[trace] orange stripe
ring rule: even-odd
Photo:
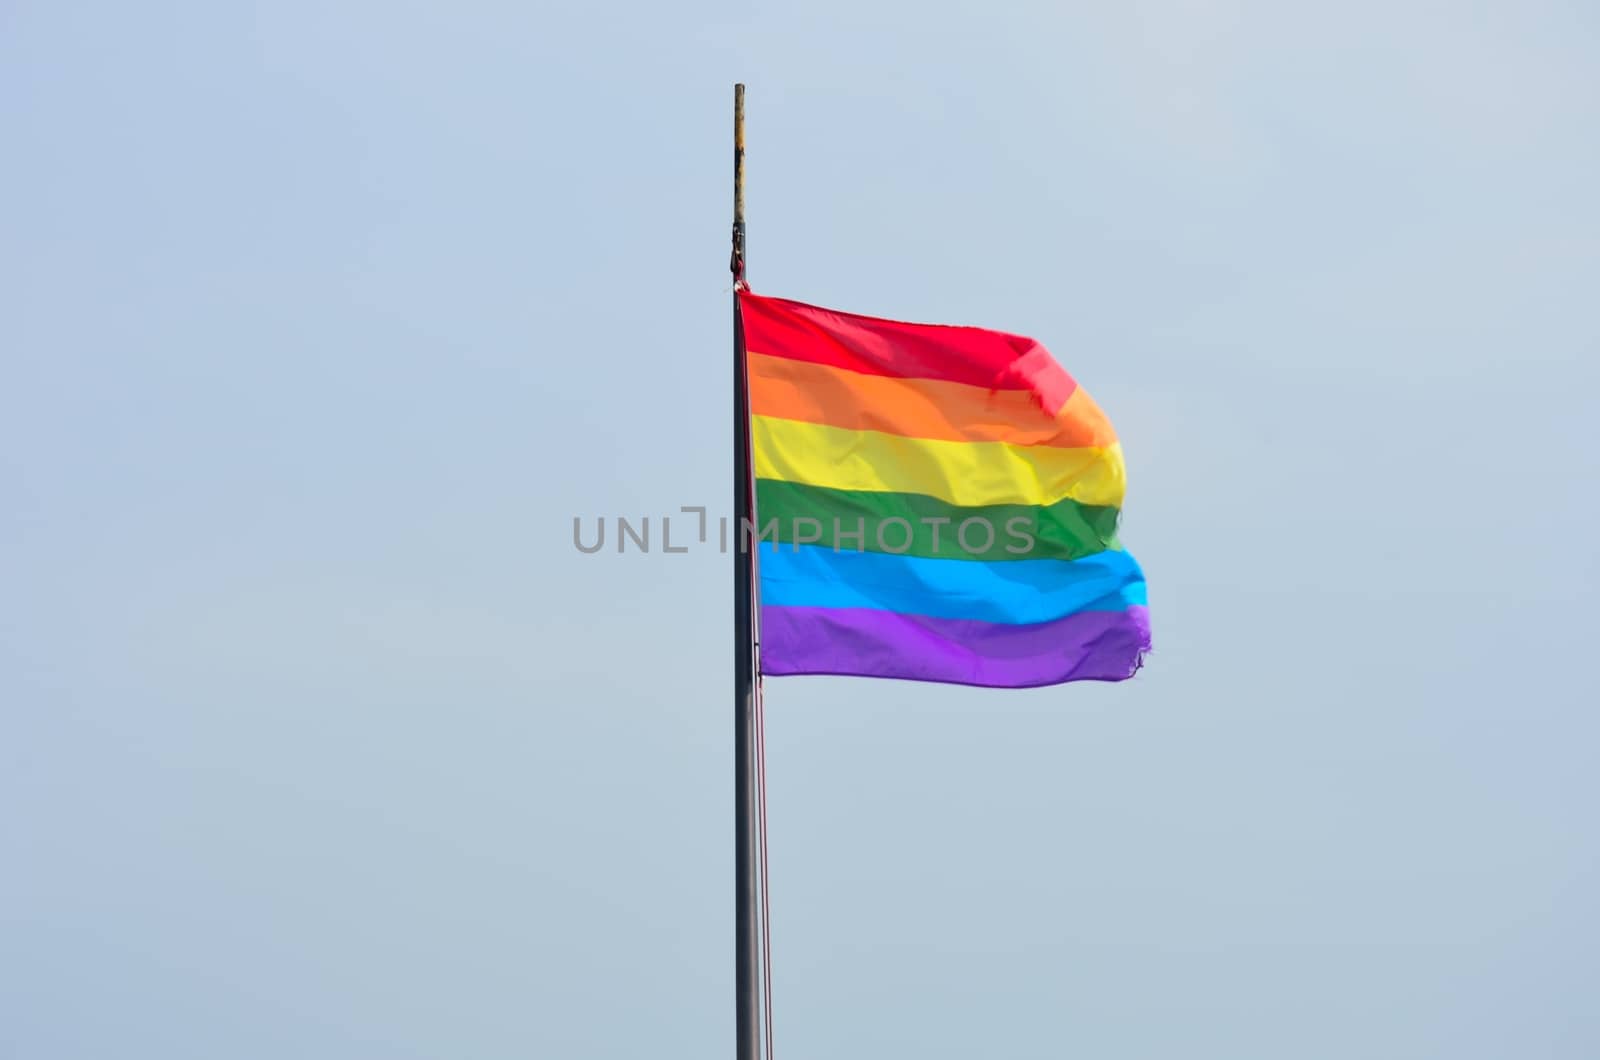
[[[832,366],[749,352],[751,414],[856,430],[868,430],[914,438],[968,442],[987,441],[1066,448],[1108,447],[1117,437],[1104,413],[1081,386],[1074,389],[1056,416],[1048,414],[1029,391],[995,390],[955,382],[870,375]]]

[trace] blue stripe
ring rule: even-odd
[[[1134,558],[1125,551],[1106,551],[1075,560],[1044,559],[989,562],[835,550],[825,545],[760,549],[761,602],[766,606],[874,609],[934,617],[1016,624],[1049,622],[1079,611],[1110,611],[1147,603],[1143,574]]]

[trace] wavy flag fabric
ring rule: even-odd
[[[1076,680],[1123,680],[1133,675],[1151,646],[1145,580],[1116,535],[1125,477],[1121,447],[1103,411],[1038,342],[986,329],[885,321],[740,291],[740,306],[747,353],[751,443],[755,480],[755,536],[769,545],[759,550],[761,672],[768,675],[827,674],[899,678],[995,687],[1032,687]]]

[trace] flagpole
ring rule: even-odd
[[[734,713],[735,776],[736,1060],[755,1060],[759,1046],[756,1013],[757,942],[753,829],[753,702],[754,664],[752,557],[746,553],[744,529],[752,515],[749,425],[745,341],[738,297],[745,280],[744,162],[744,84],[738,83],[734,90],[734,212],[730,266],[734,282],[733,313],[734,341],[733,370],[734,410]]]

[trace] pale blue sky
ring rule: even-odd
[[[1600,1053],[1595,673],[1600,261],[1600,19],[1582,4],[871,4],[52,4],[12,0],[0,17],[0,1053],[4,1060],[707,1057],[732,1055],[728,571],[719,555],[578,555],[570,518],[726,507],[730,83],[749,82],[750,262],[757,290],[879,315],[984,325],[1036,335],[1099,397],[1125,440],[1131,478],[1124,536],[1149,573],[1157,651],[1135,682],[1014,692],[813,678],[769,683],[778,1044],[784,1058],[1587,1059]]]

